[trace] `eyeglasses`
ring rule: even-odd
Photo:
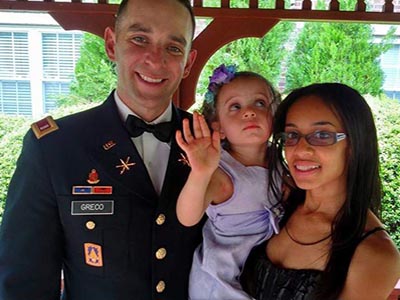
[[[317,131],[307,134],[301,134],[297,132],[285,132],[278,134],[278,138],[284,146],[293,146],[297,145],[300,140],[303,136],[309,145],[316,146],[329,146],[334,144],[346,138],[346,133],[340,133],[325,131]]]

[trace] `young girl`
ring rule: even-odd
[[[377,136],[372,114],[368,105],[362,96],[355,90],[345,85],[336,83],[323,83],[312,85],[296,90],[289,94],[279,107],[275,117],[273,134],[278,147],[276,160],[271,160],[270,167],[273,171],[275,162],[284,164],[284,169],[295,183],[291,188],[290,195],[284,203],[286,210],[282,223],[283,229],[271,239],[254,248],[248,258],[242,276],[243,288],[258,300],[386,300],[393,289],[400,275],[400,255],[383,226],[376,216],[379,212],[381,193]]]
[[[183,122],[183,135],[178,130],[176,137],[179,145],[186,153],[191,168],[191,172],[178,200],[177,213],[179,221],[187,227],[198,223],[206,211],[208,219],[203,229],[203,243],[195,251],[189,283],[189,299],[194,300],[223,300],[252,299],[242,290],[238,279],[245,260],[251,248],[277,232],[277,223],[280,215],[277,203],[278,195],[268,191],[268,140],[270,136],[273,115],[281,99],[267,80],[258,74],[251,72],[235,72],[235,67],[222,65],[211,75],[203,111],[209,123],[214,130],[211,134],[205,118],[195,112],[193,118],[193,135],[190,130],[188,119]],[[277,171],[274,175],[278,181],[280,177]],[[220,146],[220,139],[223,139],[223,150]]]

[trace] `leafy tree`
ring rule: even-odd
[[[199,106],[203,100],[203,96],[206,91],[208,84],[208,79],[214,68],[221,64],[233,64],[237,65],[239,71],[250,70],[259,73],[265,77],[273,84],[277,87],[280,77],[282,66],[287,59],[288,55],[288,51],[285,46],[285,43],[289,38],[292,32],[295,27],[294,23],[288,22],[281,22],[274,26],[263,38],[244,38],[232,42],[218,50],[209,60],[205,66],[200,76],[197,88],[198,98],[195,106]],[[249,7],[249,0],[231,0],[230,5],[236,8],[244,8]],[[275,8],[275,0],[267,0],[265,1],[260,1],[260,7],[265,8]],[[203,2],[205,6],[220,7],[221,0],[208,0]],[[286,5],[290,5],[289,0],[285,0]]]
[[[200,78],[197,91],[200,95],[204,95],[208,84],[208,77],[212,74],[212,70],[219,65],[223,63],[228,64],[234,64],[238,66],[238,70],[250,70],[259,73],[264,76],[277,87],[280,77],[282,64],[288,55],[288,51],[284,46],[285,42],[289,37],[294,28],[294,24],[289,22],[280,22],[262,38],[246,38],[234,41],[225,46],[220,49],[210,58],[202,72]],[[202,96],[199,101],[203,101]]]
[[[377,95],[381,93],[384,79],[384,75],[378,61],[381,54],[388,50],[391,46],[390,42],[394,33],[393,27],[383,39],[381,43],[377,44],[373,43],[373,37],[371,25],[367,24],[343,23],[306,23],[299,36],[293,53],[288,64],[288,68],[286,78],[286,89],[287,91],[309,84],[319,82],[340,82],[348,84],[363,94],[368,94]]]
[[[114,69],[114,65],[108,58],[105,52],[103,39],[95,35],[89,33],[85,33],[82,39],[81,50],[81,54],[75,69],[75,80],[72,82],[70,90],[73,97],[66,97],[59,101],[59,104],[64,105],[72,105],[76,103],[82,103],[99,102],[104,100],[116,85],[116,75]]]

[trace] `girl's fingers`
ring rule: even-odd
[[[203,137],[209,137],[211,136],[210,131],[210,130],[206,121],[203,115],[200,115],[199,118],[200,127],[202,134]]]
[[[212,140],[214,148],[219,152],[221,151],[221,139],[219,131],[213,131],[212,136]]]
[[[187,143],[191,143],[193,140],[194,139],[190,128],[189,121],[188,119],[184,119],[183,122],[183,134],[185,139]]]
[[[177,130],[175,135],[177,143],[181,149],[182,148],[185,152],[186,145],[187,145],[185,141],[182,136],[182,132],[179,130]]]
[[[202,138],[203,136],[201,126],[201,117],[198,112],[194,112],[193,115],[193,125],[194,137],[197,138]]]

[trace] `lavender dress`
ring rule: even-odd
[[[262,167],[255,166],[247,167],[238,162],[227,152],[223,150],[221,156],[220,168],[226,172],[232,179],[234,190],[232,197],[224,203],[217,205],[210,205],[206,211],[209,218],[203,228],[203,242],[195,251],[190,277],[189,288],[189,300],[228,300],[253,299],[243,291],[239,282],[239,277],[246,259],[252,247],[271,237],[273,233],[278,231],[278,220],[281,213],[280,209],[276,208],[277,200],[268,190],[268,170]]]

